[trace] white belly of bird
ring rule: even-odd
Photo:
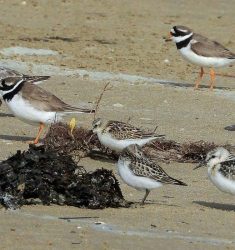
[[[98,132],[98,137],[102,145],[103,145],[117,152],[121,152],[122,150],[128,146],[133,144],[137,144],[140,146],[142,146],[147,143],[157,138],[153,137],[142,139],[125,139],[121,140],[115,139],[108,134],[99,134]]]
[[[159,182],[150,178],[133,175],[135,174],[130,170],[128,166],[131,163],[128,161],[124,161],[119,159],[117,164],[118,170],[118,172],[120,176],[126,184],[138,190],[144,190],[149,189],[149,190],[163,186],[161,185],[163,184]]]
[[[187,46],[179,50],[181,54],[185,59],[191,63],[204,67],[222,67],[230,64],[234,62],[235,62],[235,59],[222,58],[218,57],[206,57],[198,55],[191,50],[190,47]]]
[[[233,195],[235,195],[235,181],[224,177],[223,175],[218,172],[211,172],[210,168],[209,170],[208,168],[208,175],[213,184],[220,190],[224,192],[229,193]]]
[[[10,102],[6,102],[6,104],[12,113],[19,119],[23,121],[28,124],[35,125],[39,123],[50,124],[60,119],[60,115],[59,115],[55,112],[48,112],[37,109],[32,106],[29,102],[25,100],[19,95],[15,95]]]

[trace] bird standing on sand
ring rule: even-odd
[[[67,113],[92,113],[95,111],[90,109],[74,107],[67,104],[61,100],[51,93],[41,88],[37,85],[33,84],[33,82],[38,81],[43,77],[37,77],[30,78],[30,77],[23,78],[19,77],[9,77],[1,80],[0,85],[0,94],[2,98],[5,102],[7,106],[14,115],[21,120],[29,124],[36,125],[40,125],[38,133],[33,143],[36,144],[38,143],[40,136],[45,125],[53,123],[61,119],[61,117]]]
[[[160,187],[165,184],[171,184],[187,186],[186,184],[169,176],[159,165],[147,158],[138,145],[133,144],[126,148],[125,148],[119,157],[117,165],[119,174],[125,183],[130,186],[138,190],[145,190],[145,195],[141,203],[143,205],[145,201],[151,190]]]
[[[205,161],[201,162],[199,165],[194,168],[195,169],[206,165],[208,168],[208,174],[209,178],[216,187],[221,191],[235,195],[235,156],[231,154],[228,150],[222,147],[219,147],[207,153],[207,155]]]
[[[154,133],[144,131],[129,124],[123,122],[117,121],[109,121],[106,123],[103,122],[101,118],[97,118],[97,119],[93,121],[93,131],[98,137],[101,144],[117,152],[121,152],[123,149],[132,144],[137,144],[140,146],[142,146],[147,143],[154,140],[164,137],[164,135],[158,135]]]
[[[176,47],[184,58],[188,61],[193,64],[199,65],[201,68],[200,74],[198,79],[196,80],[194,89],[198,89],[204,74],[204,70],[203,67],[210,67],[210,90],[213,90],[215,83],[215,73],[214,68],[223,67],[235,62],[235,54],[230,51],[219,43],[215,41],[209,39],[199,34],[193,32],[190,28],[183,26],[174,26],[170,32],[172,40],[176,43]]]

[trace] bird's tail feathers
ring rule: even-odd
[[[32,83],[34,83],[44,81],[50,78],[50,76],[26,76],[26,78],[25,76],[26,80]]]
[[[84,108],[80,108],[68,105],[66,105],[65,108],[66,109],[62,112],[67,113],[95,113],[95,110],[93,109]]]
[[[187,184],[179,180],[173,179],[172,177],[173,183],[173,184],[178,185],[188,186],[187,185]]]

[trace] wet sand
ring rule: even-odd
[[[131,117],[131,123],[152,130],[158,124],[158,132],[166,134],[167,138],[182,142],[202,140],[225,144],[234,144],[235,132],[224,131],[224,127],[235,124],[235,78],[218,77],[215,91],[211,92],[206,88],[209,79],[205,76],[204,87],[197,91],[192,88],[194,80],[199,69],[186,63],[177,52],[174,44],[164,41],[163,37],[167,35],[172,25],[179,24],[186,24],[201,33],[215,39],[235,52],[235,35],[232,31],[235,23],[234,12],[235,3],[224,1],[211,1],[208,9],[203,2],[187,1],[95,1],[90,1],[26,1],[26,6],[19,1],[1,2],[0,26],[2,31],[0,43],[1,49],[16,46],[40,49],[48,49],[59,52],[59,56],[36,56],[16,55],[8,57],[1,55],[2,62],[25,62],[24,73],[42,73],[33,66],[46,64],[64,69],[84,69],[88,71],[87,75],[55,76],[40,86],[51,91],[68,103],[75,105],[95,102],[105,83],[109,81],[112,89],[106,92],[101,102],[98,116],[106,118],[126,121]],[[67,249],[216,249],[235,249],[234,234],[235,230],[234,221],[235,204],[232,196],[220,192],[209,182],[205,169],[193,170],[194,164],[181,164],[173,162],[169,164],[160,164],[170,175],[187,183],[188,187],[166,186],[151,192],[145,206],[138,205],[144,194],[129,187],[120,180],[121,188],[126,199],[137,203],[132,208],[93,210],[54,206],[26,206],[17,211],[0,210],[1,225],[0,229],[1,249]],[[27,149],[26,141],[34,137],[38,130],[10,116],[4,104],[0,108],[0,145],[1,149],[0,160],[4,159],[19,149]],[[180,86],[173,84],[148,83],[141,79],[134,82],[127,81],[115,74],[108,80],[96,81],[92,75],[99,71],[120,73],[157,78],[181,83]],[[115,163],[93,160],[86,158],[81,161],[81,165],[90,170],[100,167],[111,169],[116,173]],[[79,125],[89,128],[93,117],[88,115],[82,115],[78,117]],[[219,69],[219,73],[233,74],[234,67],[228,67],[223,69]],[[62,220],[58,217],[82,217],[89,216],[97,218]],[[72,42],[65,41],[61,38],[72,38]],[[99,220],[106,224],[96,224]],[[168,58],[169,64],[163,61]],[[18,63],[11,66],[16,68]]]

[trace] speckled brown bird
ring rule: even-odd
[[[175,179],[171,177],[155,162],[150,159],[143,153],[138,145],[134,144],[124,149],[119,157],[117,165],[119,174],[125,183],[130,186],[138,190],[145,190],[145,195],[141,203],[144,204],[145,201],[151,190],[160,187],[165,184],[170,184],[188,186],[184,182]]]
[[[132,144],[137,144],[140,146],[142,146],[147,143],[164,137],[164,135],[159,135],[155,133],[143,131],[143,130],[126,123],[118,121],[113,121],[103,122],[101,118],[97,118],[93,123],[93,132],[96,133],[102,145],[103,145],[117,152],[121,152],[123,149]]]

